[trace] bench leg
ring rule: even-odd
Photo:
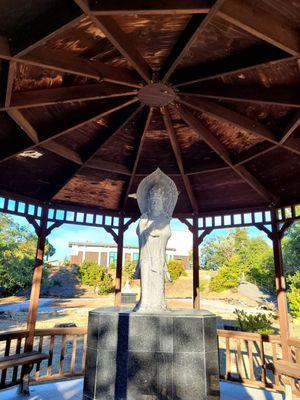
[[[28,365],[23,367],[21,373],[21,383],[20,383],[18,392],[24,396],[28,396],[30,395],[29,384],[29,376],[31,371],[33,367],[33,363],[32,365]]]

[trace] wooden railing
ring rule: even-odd
[[[273,368],[274,361],[278,359],[282,359],[282,351],[281,347],[280,336],[276,335],[262,335],[254,333],[222,330],[218,330],[219,361],[220,369],[220,378],[225,380],[239,382],[256,387],[267,388],[282,391],[284,390],[284,384],[280,375],[274,373]],[[289,339],[288,343],[294,362],[299,362],[300,358],[300,339]],[[293,389],[294,393],[300,395],[300,389],[298,380],[293,380]]]
[[[85,360],[87,332],[87,328],[53,328],[51,329],[37,329],[35,333],[34,349],[44,353],[49,354],[49,358],[36,365],[30,375],[30,381],[44,381],[69,377],[82,376],[85,368]],[[0,334],[0,357],[9,355],[18,354],[24,350],[25,339],[28,335],[28,331],[25,330],[21,331],[13,331]],[[15,367],[0,371],[0,389],[15,385],[20,381],[21,367]]]
[[[240,382],[252,386],[284,391],[282,377],[273,372],[272,367],[275,360],[282,358],[280,336],[274,335],[262,335],[253,333],[223,330],[218,330],[218,337],[220,369],[220,378],[229,381]],[[49,359],[43,361],[34,367],[30,377],[30,381],[45,381],[70,377],[80,376],[84,375],[87,334],[87,328],[54,328],[50,329],[38,329],[35,333],[34,349],[49,354]],[[29,331],[13,331],[0,334],[0,357],[19,353],[23,351],[25,340]],[[19,382],[21,367],[16,367],[0,371],[0,389],[14,385]],[[289,339],[289,345],[293,361],[300,363],[300,339]],[[300,394],[299,383],[296,379],[293,383],[293,390],[296,394]]]

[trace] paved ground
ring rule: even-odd
[[[27,400],[82,400],[82,387],[83,379],[77,379],[63,382],[43,384],[34,386],[31,386],[31,395],[25,399]],[[285,400],[282,394],[252,388],[237,384],[225,382],[221,382],[221,395],[220,400]],[[16,388],[7,390],[3,391],[2,390],[0,396],[1,400],[24,400],[24,397],[18,395]],[[136,400],[135,398],[130,400]]]

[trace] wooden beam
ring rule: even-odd
[[[68,184],[69,181],[84,168],[90,165],[88,164],[92,162],[93,162],[93,158],[97,156],[97,154],[103,145],[109,143],[127,124],[134,119],[136,115],[141,111],[144,106],[140,105],[123,121],[120,124],[114,131],[109,133],[103,137],[103,135],[101,135],[101,142],[97,144],[96,145],[93,149],[91,153],[84,160],[82,165],[71,174],[63,183],[59,189],[52,197],[52,200],[56,195],[64,186]]]
[[[281,144],[274,133],[267,127],[262,124],[236,112],[218,104],[198,97],[180,95],[177,100],[180,103],[199,111],[204,112],[208,115],[221,121],[229,122],[243,130],[256,135],[276,145],[284,148],[296,154],[300,154],[300,149],[296,142],[291,140],[287,140]]]
[[[16,68],[16,62],[12,60],[8,62],[9,63],[7,79],[6,91],[5,102],[5,108],[6,108],[10,107],[12,94],[14,81]]]
[[[228,100],[251,103],[277,105],[291,107],[300,108],[300,103],[299,88],[276,87],[267,89],[260,86],[243,86],[219,85],[214,86],[200,87],[186,87],[182,89],[181,93],[192,96],[204,98]]]
[[[69,160],[77,164],[82,165],[82,160],[79,154],[73,150],[64,145],[59,143],[52,140],[47,142],[42,145],[42,148],[44,148],[56,154],[60,155],[60,156]]]
[[[137,145],[134,163],[132,169],[131,175],[125,192],[124,193],[121,203],[121,210],[125,211],[124,210],[127,203],[128,197],[130,193],[132,187],[133,181],[135,177],[141,153],[145,139],[145,136],[152,118],[153,109],[151,108],[150,108],[144,122],[140,135],[139,139],[137,139],[137,141],[136,145]]]
[[[268,202],[272,204],[277,203],[278,198],[271,193],[252,175],[248,172],[244,166],[237,166],[232,163],[230,156],[227,150],[213,134],[188,110],[182,106],[178,105],[177,107],[180,114],[183,119],[205,142],[208,145],[213,149],[226,164],[250,186],[263,198]]]
[[[287,127],[280,140],[280,144],[282,144],[288,140],[294,132],[300,125],[300,112],[297,112],[296,114],[290,122]]]
[[[133,14],[146,15],[153,15],[170,14],[174,15],[183,14],[204,14],[208,13],[214,2],[210,0],[192,0],[169,0],[153,0],[149,1],[133,0],[129,2],[125,2],[122,0],[111,0],[108,2],[104,2],[97,0],[90,0],[90,10],[96,15],[129,15]]]
[[[71,55],[64,51],[60,50],[53,50],[46,48],[37,48],[34,52],[15,59],[16,60],[26,64],[27,63],[41,67],[52,69],[67,73],[74,74],[98,80],[103,80],[135,87],[140,87],[140,80],[134,72],[125,68],[109,66],[109,65],[96,61],[92,62],[79,57]]]
[[[135,98],[120,104],[116,106],[113,106],[105,110],[100,113],[93,116],[88,119],[84,120],[69,127],[61,131],[34,144],[25,148],[14,151],[10,155],[3,157],[5,158],[0,159],[0,163],[14,157],[20,153],[31,149],[48,142],[65,134],[69,132],[79,128],[91,122],[99,119],[116,111],[128,106],[133,103],[137,102],[137,98]],[[21,111],[15,110],[19,113]],[[9,110],[10,111],[13,109]]]
[[[255,4],[252,4],[251,0],[226,0],[218,14],[221,17],[232,24],[265,41],[293,55],[296,55],[300,53],[300,48],[299,33],[291,26],[290,21],[284,19],[279,16],[274,15],[274,13],[266,11]]]
[[[136,95],[136,89],[131,88],[121,85],[116,85],[105,82],[98,84],[93,84],[51,88],[18,92],[14,93],[11,100],[11,107],[18,108],[38,107],[48,105],[59,103],[65,103],[77,101],[84,101],[109,98],[127,96],[132,95]]]
[[[193,226],[192,230],[193,238],[193,289],[193,308],[196,309],[200,309],[200,295],[199,282],[200,284],[199,275],[200,272],[199,267],[199,233],[198,229],[199,227],[198,220],[198,216],[196,213],[193,217]]]
[[[85,0],[74,0],[77,4],[83,11],[105,35],[107,38],[114,46],[136,70],[146,82],[150,83],[152,76],[152,71],[149,65],[137,50],[132,44],[130,39],[127,34],[123,31],[112,17],[108,16],[104,16],[96,17],[91,11],[88,4]]]
[[[95,157],[88,161],[85,165],[87,167],[104,171],[112,172],[123,175],[130,176],[131,172],[126,166],[110,161],[103,160],[103,159],[97,156],[95,156]]]
[[[262,69],[283,64],[298,58],[295,56],[287,56],[286,53],[274,48],[268,49],[264,46],[260,45],[249,49],[248,48],[237,55],[231,55],[219,60],[213,61],[193,67],[188,68],[184,68],[174,72],[172,79],[173,87],[180,87],[196,83],[203,82],[218,78],[224,78],[233,75],[240,75],[242,80],[244,74],[260,68]]]
[[[241,165],[265,154],[266,154],[271,151],[272,151],[279,146],[268,143],[270,142],[265,141],[260,143],[259,143],[240,153],[234,157],[232,161],[236,165]]]
[[[208,115],[212,117],[222,121],[231,123],[245,131],[258,136],[275,144],[277,144],[277,139],[273,132],[267,127],[262,124],[247,117],[225,107],[217,103],[191,96],[185,96],[181,95],[177,101],[183,104],[196,110],[204,112]]]
[[[162,82],[166,82],[184,57],[185,56],[195,40],[205,29],[210,22],[214,17],[221,6],[225,0],[217,0],[204,19],[201,15],[195,15],[191,18],[179,39],[173,48],[170,54],[162,67],[160,74],[160,78]]]
[[[123,254],[124,232],[124,217],[120,215],[119,220],[119,225],[117,241],[117,263],[116,268],[115,289],[115,293],[114,306],[117,307],[121,307],[121,300],[122,296],[121,292],[122,286],[122,274],[123,258]]]
[[[9,115],[19,126],[34,143],[37,144],[39,143],[39,139],[38,134],[34,128],[30,123],[19,110],[12,108],[6,111]]]
[[[171,144],[182,179],[192,208],[193,212],[198,212],[198,206],[189,178],[185,173],[181,152],[179,145],[173,125],[169,112],[166,108],[161,108],[161,111],[163,118],[166,130],[168,134]]]

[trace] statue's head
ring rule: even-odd
[[[148,209],[150,214],[154,216],[162,214],[164,210],[163,203],[164,195],[164,191],[162,187],[158,184],[156,184],[149,190]]]

